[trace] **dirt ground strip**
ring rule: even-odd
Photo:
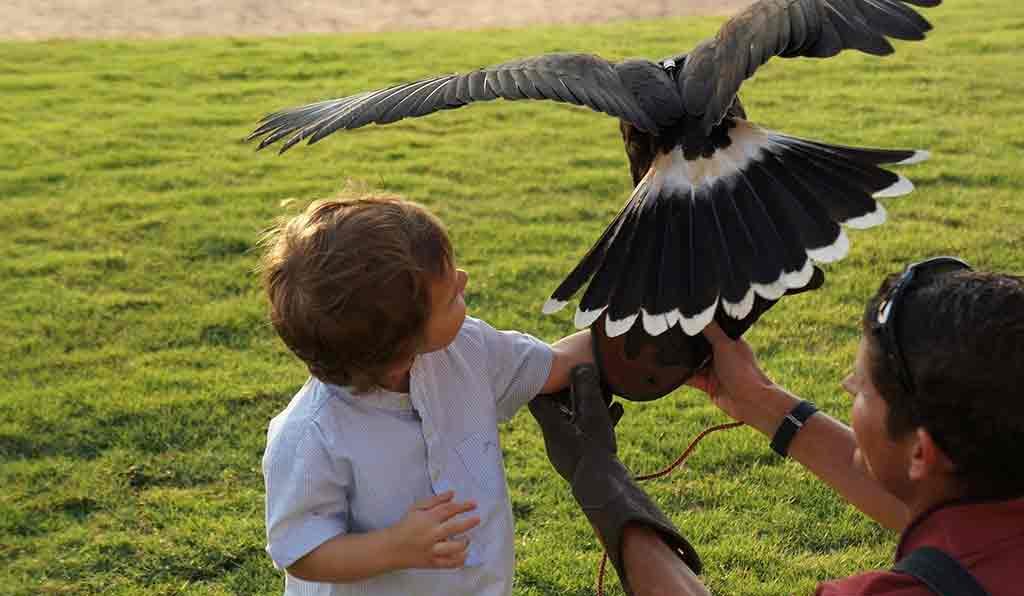
[[[730,14],[752,0],[477,0],[458,2],[439,0],[295,0],[288,2],[271,2],[267,0],[6,0],[0,25],[0,38],[27,40],[62,38],[131,38],[228,35],[251,36],[339,32],[432,29],[474,29],[560,23],[583,23],[704,14]]]

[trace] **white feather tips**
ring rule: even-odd
[[[790,287],[786,280],[787,273],[782,272],[777,279],[769,284],[764,284],[752,283],[751,287],[757,295],[769,300],[777,300],[783,296],[786,290]]]
[[[914,186],[912,182],[904,176],[900,175],[898,180],[890,186],[877,192],[873,196],[876,198],[883,198],[903,196],[910,193],[914,190]]]
[[[803,266],[800,270],[793,272],[785,272],[784,278],[788,288],[793,289],[803,288],[809,283],[813,276],[814,271],[811,259],[806,259]]]
[[[680,316],[680,322],[681,327],[688,336],[694,336],[702,332],[705,327],[713,320],[718,304],[718,298],[705,310],[692,317]]]
[[[596,319],[600,317],[607,307],[603,307],[589,311],[584,311],[578,308],[574,318],[574,324],[577,329],[582,329],[590,327]]]
[[[542,308],[542,314],[549,315],[557,312],[564,308],[569,302],[558,300],[554,298],[551,298],[547,301],[546,301]]]
[[[605,319],[606,327],[606,333],[609,338],[617,337],[626,333],[632,326],[638,318],[639,313],[635,313],[619,320],[613,320],[610,316]]]
[[[660,335],[669,329],[674,321],[669,319],[668,313],[656,314],[651,314],[641,308],[641,316],[644,329],[649,336],[656,336]]]
[[[931,155],[930,151],[924,150],[916,150],[911,157],[895,163],[894,165],[913,165],[930,159]]]
[[[842,224],[854,229],[866,229],[883,224],[887,218],[887,213],[882,204],[875,202],[875,210],[867,214],[846,220]]]
[[[754,301],[754,292],[752,288],[748,288],[747,292],[739,302],[733,303],[723,299],[722,302],[724,312],[729,316],[735,319],[740,320],[746,317],[751,312]]]
[[[848,254],[849,248],[849,240],[844,230],[840,228],[837,238],[831,245],[807,250],[807,255],[816,262],[829,263],[840,260]]]

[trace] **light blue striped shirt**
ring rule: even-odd
[[[553,356],[550,347],[529,335],[495,330],[485,322],[467,317],[456,339],[445,349],[417,356],[411,369],[410,394],[379,391],[353,396],[347,389],[310,378],[284,411],[271,420],[263,463],[266,492],[267,549],[276,566],[284,569],[327,540],[342,533],[379,530],[396,524],[416,501],[451,489],[457,501],[475,500],[481,524],[468,533],[470,544],[466,567],[452,570],[407,569],[385,574],[364,581],[345,584],[305,582],[286,574],[286,596],[416,595],[421,596],[485,595],[504,596],[511,593],[514,558],[514,527],[499,442],[497,423],[508,419],[541,389],[549,374]]]

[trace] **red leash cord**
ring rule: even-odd
[[[675,461],[663,470],[653,473],[641,476],[637,476],[634,480],[642,481],[659,478],[669,474],[684,462],[690,455],[700,441],[708,435],[714,432],[739,427],[745,424],[741,422],[731,422],[717,425],[707,428],[698,435]],[[603,587],[603,582],[608,556],[604,551],[599,569],[597,590],[599,596],[604,596]]]
[[[713,432],[739,427],[745,424],[741,422],[732,422],[717,425],[707,428],[700,433],[689,445],[680,456],[669,466],[663,470],[650,474],[636,477],[635,480],[639,481],[643,481],[662,477],[669,474],[689,457],[696,446],[702,439]]]

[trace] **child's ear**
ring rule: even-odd
[[[908,446],[910,450],[910,461],[908,473],[910,480],[922,480],[940,474],[946,475],[955,472],[955,466],[952,461],[938,445],[928,430],[920,426],[913,432],[913,436]]]

